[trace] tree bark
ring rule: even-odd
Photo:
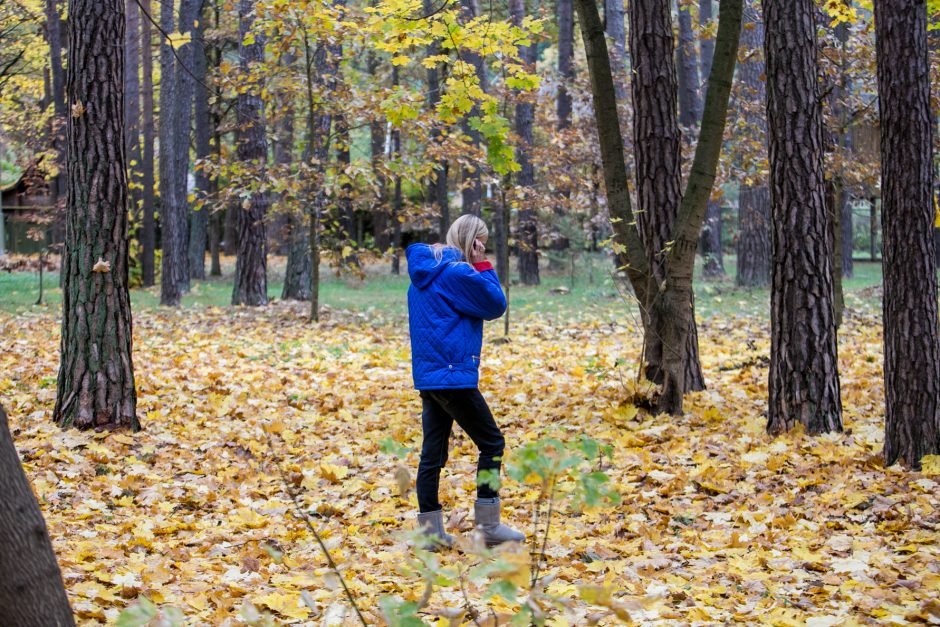
[[[63,307],[60,347],[61,357],[53,419],[62,426],[139,429],[132,359],[132,320],[128,288],[127,185],[123,114],[124,6],[121,0],[71,0],[69,8],[69,53],[67,93],[72,112],[67,119],[67,210],[66,243],[62,268],[64,276]]]
[[[12,439],[4,409],[0,406],[0,475],[3,479],[0,495],[0,625],[45,625],[70,626],[75,624],[59,568],[41,510],[23,469]]]
[[[266,192],[256,189],[248,195],[241,208],[237,208],[237,243],[235,280],[232,299],[232,305],[260,306],[267,304],[266,248],[265,221],[269,206],[269,200]],[[252,87],[238,94],[237,158],[249,169],[255,171],[258,183],[265,180],[267,145],[264,123],[264,107],[261,96],[262,83],[260,79]],[[262,71],[259,67],[263,60],[264,41],[261,33],[254,33],[255,5],[254,0],[239,0],[238,8],[239,20],[239,64],[242,75]],[[253,33],[255,41],[246,44],[245,39],[249,33]]]
[[[738,70],[739,92],[741,96],[742,126],[749,137],[742,138],[750,146],[760,146],[760,154],[754,154],[754,148],[746,151],[746,180],[740,185],[739,196],[736,283],[740,287],[762,287],[770,284],[771,252],[770,194],[760,163],[766,155],[766,124],[765,109],[766,95],[764,78],[765,68],[763,53],[764,25],[755,0],[745,0],[744,21],[747,26],[743,29],[741,37],[744,61]]]
[[[682,414],[683,392],[690,389],[689,376],[696,374],[690,370],[690,347],[697,347],[697,330],[694,324],[694,305],[692,282],[695,254],[710,198],[713,191],[724,134],[731,88],[737,56],[743,9],[741,0],[725,0],[720,15],[712,69],[709,76],[700,132],[686,190],[678,210],[673,231],[673,243],[668,251],[665,267],[666,275],[652,309],[662,343],[663,390],[657,406],[659,411],[673,415]]]
[[[556,102],[557,129],[563,130],[569,127],[572,108],[572,100],[569,90],[569,85],[573,85],[574,79],[574,12],[572,0],[558,0],[557,5],[558,39],[558,54],[557,69],[559,80]]]
[[[140,248],[143,285],[148,287],[155,285],[155,259],[156,237],[154,184],[154,144],[155,134],[153,88],[153,70],[151,24],[149,18],[144,18],[141,22],[142,90],[143,124],[142,132],[143,140],[143,147],[141,163],[142,206],[143,219]],[[150,0],[141,0],[141,6],[148,15],[152,15]]]
[[[46,26],[45,32],[50,54],[51,89],[54,117],[52,124],[53,130],[53,147],[57,153],[56,162],[59,172],[53,179],[51,187],[53,199],[56,204],[65,197],[66,187],[65,169],[67,161],[65,130],[67,116],[65,94],[66,77],[62,62],[62,52],[65,45],[62,32],[63,24],[59,8],[59,0],[45,0]]]
[[[468,119],[482,115],[478,105],[474,105],[469,115],[465,116],[462,124],[464,133],[470,138],[470,142],[480,154],[476,165],[467,165],[461,168],[461,197],[462,213],[469,213],[479,216],[482,211],[483,194],[482,175],[481,169],[483,157],[482,153],[483,147],[481,134],[476,130],[470,127]],[[474,67],[480,83],[481,88],[484,92],[488,91],[488,82],[486,78],[484,63],[482,56],[472,52],[462,54],[465,61]],[[460,0],[463,19],[468,21],[481,15],[478,0]]]
[[[141,156],[140,135],[140,16],[138,5],[133,1],[126,4],[125,32],[124,110],[125,120],[125,147],[129,169],[128,179],[129,187],[129,209],[134,220],[135,226],[139,226],[139,215],[141,202],[140,181]]]
[[[402,175],[396,171],[394,179],[392,212],[391,216],[392,228],[392,251],[391,274],[400,275],[401,237],[401,219],[403,207],[402,182]],[[399,127],[392,127],[390,140],[391,144],[391,160],[398,169],[401,159],[401,133]],[[400,73],[398,65],[392,67],[392,85],[397,88],[400,84]]]
[[[165,40],[161,43],[160,144],[161,248],[162,252],[161,275],[161,306],[179,306],[182,294],[189,291],[189,216],[187,186],[189,167],[190,134],[192,125],[194,82],[192,74],[194,50],[192,41],[177,47],[175,54],[169,42]],[[177,24],[179,32],[192,36],[204,0],[181,0]],[[163,2],[161,9],[161,28],[166,32],[173,32],[173,3]]]
[[[211,121],[208,90],[206,85],[208,70],[207,48],[204,40],[207,4],[205,5],[194,32],[193,69],[195,76],[194,109],[195,158],[199,163],[208,158],[211,152]],[[202,280],[206,279],[205,262],[205,254],[207,246],[209,217],[211,210],[207,200],[211,183],[201,164],[195,168],[195,196],[199,205],[190,212],[189,245],[189,273],[191,278]]]
[[[699,39],[699,47],[701,70],[701,81],[707,82],[711,69],[715,46],[715,42],[713,38],[702,35]],[[713,17],[713,11],[712,0],[699,0],[699,17],[700,33],[710,27]]]
[[[711,279],[718,279],[725,276],[721,236],[722,230],[721,204],[715,200],[709,200],[707,205],[705,221],[700,242],[701,252],[704,260],[703,271],[703,277]]]
[[[689,6],[682,0],[676,0],[678,12],[678,41],[676,65],[679,91],[679,122],[682,127],[690,129],[699,124],[702,112],[702,104],[699,92],[700,79],[698,65],[698,58],[692,26],[692,18]],[[694,140],[694,133],[690,133],[690,141]]]
[[[439,241],[444,243],[450,224],[448,185],[448,179],[449,165],[447,159],[437,159],[435,169],[429,177],[427,184],[427,196],[430,203],[439,217]],[[430,115],[434,116],[441,97],[441,80],[439,67],[436,63],[427,69],[427,82],[428,86],[427,105]],[[431,142],[433,146],[438,146],[443,138],[440,128],[435,125],[432,129],[431,136]],[[432,57],[440,54],[440,46],[436,40],[428,47],[427,56]],[[430,15],[434,9],[432,0],[423,0],[423,10],[425,14]]]
[[[933,132],[931,118],[927,40],[927,12],[924,0],[876,0],[874,5],[881,142],[884,293],[883,307],[884,325],[886,412],[884,458],[887,467],[900,460],[913,469],[919,469],[923,455],[940,454],[940,343],[938,339],[938,293],[934,245],[933,168]]]
[[[516,202],[519,206],[517,243],[519,279],[526,285],[539,285],[538,225],[536,209],[533,205],[535,172],[531,157],[535,111],[534,103],[522,94],[517,94],[517,98],[523,98],[515,105],[515,131],[519,141],[516,151],[516,159],[520,166],[513,189]],[[525,0],[510,0],[509,5],[511,21],[517,26],[521,27],[526,11]],[[520,47],[519,56],[532,71],[536,63],[536,50],[534,45]]]
[[[800,423],[811,433],[842,431],[841,407],[831,265],[833,240],[826,209],[823,152],[823,124],[817,77],[817,45],[814,0],[764,0],[765,44],[768,134],[772,213],[771,353],[770,358],[768,432],[776,435]]]
[[[637,176],[638,220],[654,282],[658,285],[665,279],[665,254],[667,243],[671,241],[677,211],[682,198],[681,185],[681,138],[677,116],[677,82],[673,48],[674,43],[669,0],[637,0],[629,5],[631,54],[633,65],[634,136]],[[658,383],[663,382],[663,338],[660,330],[665,321],[656,318],[663,309],[654,306],[653,300],[643,304],[643,313],[649,320],[646,330],[644,348],[648,379]],[[696,330],[691,328],[686,335],[688,343],[683,352],[685,361],[684,391],[704,390],[704,381],[699,360]],[[695,326],[693,313],[689,318],[690,328]],[[647,291],[653,298],[658,292],[651,288]]]

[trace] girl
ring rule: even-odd
[[[422,399],[423,442],[416,483],[419,508],[418,525],[434,546],[452,546],[454,538],[444,531],[442,508],[438,499],[440,473],[448,458],[448,442],[454,420],[465,431],[479,450],[475,525],[489,547],[508,541],[523,542],[524,535],[500,523],[500,503],[497,492],[488,480],[480,481],[480,470],[491,477],[498,476],[504,448],[504,438],[478,388],[478,371],[482,342],[483,321],[499,318],[506,311],[507,303],[493,266],[485,258],[485,245],[488,235],[487,227],[480,218],[467,214],[457,219],[448,230],[445,245],[413,244],[406,251],[411,284],[408,293],[408,302],[414,384]]]

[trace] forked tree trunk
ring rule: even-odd
[[[525,99],[518,102],[515,107],[515,130],[520,143],[516,150],[516,159],[520,166],[515,182],[514,195],[519,207],[517,244],[519,277],[524,285],[538,285],[540,281],[538,259],[538,234],[536,209],[533,205],[535,177],[535,171],[531,156],[534,138],[533,131],[535,112],[534,104],[523,95],[516,94]],[[525,0],[509,0],[510,15],[514,25],[521,27],[526,11]],[[520,47],[519,52],[520,57],[529,67],[532,72],[536,61],[536,50],[534,45]]]
[[[155,259],[156,237],[154,183],[154,146],[155,134],[153,88],[153,69],[151,27],[150,19],[146,16],[141,21],[142,88],[141,92],[143,113],[143,146],[141,166],[142,202],[143,221],[140,242],[140,249],[143,285],[148,287],[155,285]],[[152,16],[150,0],[141,0],[141,6],[147,14]]]
[[[249,195],[242,207],[237,208],[237,235],[238,241],[235,278],[232,300],[233,305],[261,306],[267,304],[266,247],[265,220],[270,204],[266,191],[254,190]],[[263,181],[267,156],[267,144],[263,118],[264,110],[260,91],[262,86],[260,82],[238,95],[238,110],[237,157],[247,168],[255,170],[258,181]],[[242,74],[260,71],[259,65],[263,62],[264,41],[260,33],[255,33],[255,42],[245,43],[246,35],[253,31],[255,9],[254,0],[239,0],[239,61]]]
[[[681,141],[677,115],[677,78],[674,60],[674,42],[669,0],[636,0],[629,5],[631,55],[633,63],[634,138],[637,173],[638,225],[642,235],[654,285],[660,285],[666,276],[665,261],[667,244],[672,241],[676,214],[682,198]],[[656,318],[663,309],[653,301],[659,298],[658,291],[651,286],[647,291],[652,299],[640,305],[648,322],[645,329],[644,347],[648,379],[658,383],[663,382],[663,347],[662,326],[666,321]],[[687,391],[705,389],[698,356],[697,332],[692,328],[685,334],[688,344],[682,352],[686,363],[684,381]],[[690,326],[695,326],[694,314],[688,317]]]
[[[723,139],[731,88],[737,56],[742,17],[742,0],[723,0],[714,54],[704,105],[701,128],[686,190],[674,222],[672,245],[668,252],[665,265],[666,276],[654,306],[658,310],[652,318],[658,322],[662,346],[663,391],[656,409],[676,416],[683,411],[683,392],[689,389],[690,360],[687,353],[689,345],[697,347],[696,329],[694,322],[692,283],[695,254],[715,180]]]
[[[67,210],[66,243],[62,268],[64,280],[60,349],[61,357],[53,418],[58,424],[82,429],[127,427],[137,431],[136,396],[132,358],[132,319],[128,289],[127,186],[123,117],[123,77],[124,5],[121,0],[73,0],[70,4],[68,77],[67,92],[72,114],[67,117]]]
[[[814,0],[763,0],[767,89],[767,111],[773,234],[768,432],[776,435],[801,423],[810,433],[841,431],[842,423],[831,266],[833,241],[826,209],[823,152],[823,121],[817,81],[817,44]]]
[[[74,620],[44,519],[38,503],[22,467],[12,439],[4,409],[0,406],[0,477],[4,478],[0,486],[0,625],[74,626]]]
[[[746,165],[745,170],[751,181],[742,182],[739,192],[736,282],[739,287],[763,287],[770,283],[771,233],[770,206],[770,193],[760,163],[766,157],[766,124],[765,109],[766,95],[764,79],[765,67],[763,53],[764,28],[762,18],[757,7],[757,0],[746,0],[744,15],[745,27],[742,32],[741,41],[745,60],[738,69],[739,93],[741,94],[743,127],[750,136],[742,139],[748,141],[747,145],[759,147],[759,154],[753,149],[745,152]]]
[[[883,261],[884,273],[884,320],[886,413],[884,459],[889,466],[900,460],[913,469],[920,469],[922,456],[940,454],[940,342],[938,338],[938,294],[933,226],[934,222],[931,117],[927,39],[927,12],[924,0],[875,0],[877,70],[881,135]]]

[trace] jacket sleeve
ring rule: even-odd
[[[507,306],[506,299],[495,271],[491,267],[482,271],[477,270],[465,263],[454,263],[440,277],[445,291],[453,307],[460,313],[467,316],[489,320],[497,319],[505,313]]]

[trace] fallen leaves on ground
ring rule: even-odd
[[[280,304],[261,310],[146,311],[135,316],[135,359],[142,433],[64,432],[52,424],[59,326],[48,314],[0,318],[0,400],[10,412],[15,441],[46,518],[74,610],[83,622],[111,621],[139,596],[180,609],[193,623],[236,623],[250,612],[269,611],[285,623],[352,620],[342,594],[307,526],[294,515],[287,487],[301,490],[303,503],[369,619],[379,623],[379,599],[387,594],[415,600],[424,592],[421,583],[398,574],[411,552],[400,533],[414,527],[415,499],[397,459],[379,448],[387,437],[410,449],[404,466],[414,472],[420,441],[420,403],[411,386],[406,326],[336,311],[317,327],[304,320],[303,308]],[[767,325],[758,319],[705,320],[700,327],[701,355],[710,390],[689,395],[682,418],[652,417],[628,401],[649,393],[632,381],[641,337],[628,317],[612,315],[567,322],[532,316],[516,324],[510,343],[486,345],[481,385],[512,447],[544,437],[576,438],[583,433],[613,446],[613,461],[604,467],[624,498],[611,510],[557,512],[546,547],[547,592],[572,599],[571,610],[555,615],[554,625],[615,622],[614,612],[597,613],[600,605],[640,623],[751,621],[784,626],[939,620],[940,561],[937,459],[927,460],[924,474],[881,467],[883,416],[880,327],[872,316],[850,316],[839,338],[846,432],[815,437],[796,432],[772,440],[765,434]],[[442,501],[459,533],[471,527],[475,458],[473,444],[461,433],[453,435],[450,463],[442,479]],[[502,491],[505,519],[530,533],[535,489],[508,481]],[[443,588],[432,595],[426,610],[444,624],[465,604],[458,591]],[[511,614],[514,608],[497,600],[489,616]],[[478,610],[486,610],[478,590],[469,591]],[[470,559],[449,551],[443,561]],[[501,324],[486,330],[493,341]]]

